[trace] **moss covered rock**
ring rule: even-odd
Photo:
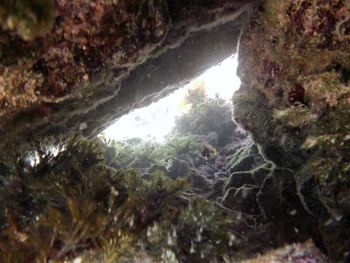
[[[240,29],[250,5],[248,1],[225,0],[200,2],[196,1],[164,1],[124,0],[120,1],[100,0],[55,1],[51,0],[13,0],[0,2],[0,135],[4,140],[15,140],[36,134],[60,134],[70,130],[79,131],[81,127],[85,135],[96,135],[117,118],[134,108],[146,105],[173,90],[214,64],[218,63],[235,52]]]
[[[349,110],[349,47],[350,8],[347,1],[279,1],[267,0],[258,7],[242,36],[240,52],[240,66],[239,71],[243,84],[234,100],[236,120],[251,133],[256,141],[261,144],[264,154],[279,166],[283,166],[291,170],[296,181],[299,196],[308,212],[320,220],[320,225],[331,222],[334,237],[333,241],[337,243],[337,248],[329,245],[327,231],[320,230],[321,236],[327,251],[333,259],[342,259],[346,253],[344,244],[348,244],[349,238],[343,235],[344,228],[349,229],[349,213],[345,196],[349,187],[350,178],[347,170],[350,163],[348,158]],[[280,156],[273,154],[273,150],[279,152]]]

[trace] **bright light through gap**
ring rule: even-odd
[[[121,141],[132,138],[140,138],[144,140],[151,140],[159,142],[163,141],[165,137],[175,125],[175,118],[186,112],[186,108],[183,102],[188,90],[193,89],[196,83],[203,81],[205,85],[208,97],[212,98],[218,96],[226,100],[230,100],[233,94],[240,87],[240,79],[236,76],[237,62],[237,56],[232,56],[216,66],[209,69],[192,82],[182,88],[177,90],[166,97],[146,107],[138,109],[122,117],[114,124],[105,130],[102,135],[108,138]]]

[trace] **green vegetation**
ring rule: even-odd
[[[170,159],[175,158],[183,154],[188,154],[193,156],[200,155],[200,154],[204,146],[194,141],[192,137],[190,135],[186,136],[169,136],[164,144],[152,142],[143,141],[140,139],[133,139],[123,142],[113,141],[109,142],[109,161],[112,162],[119,167],[126,167],[141,168],[146,167],[151,164],[163,165]]]
[[[125,148],[120,157],[112,155],[112,147],[117,153],[123,145],[106,144],[99,139],[87,140],[79,136],[73,136],[68,139],[59,141],[48,140],[28,146],[26,150],[13,148],[12,155],[1,155],[0,176],[1,180],[0,193],[1,228],[0,235],[0,251],[3,262],[44,262],[49,259],[56,260],[72,259],[78,256],[96,262],[131,262],[136,255],[145,254],[157,261],[172,262],[190,258],[192,262],[198,262],[203,257],[217,259],[234,254],[233,246],[238,239],[231,240],[234,233],[229,229],[236,219],[235,215],[227,212],[211,202],[191,193],[186,178],[174,180],[165,177],[157,171],[147,178],[142,177],[135,169],[113,168],[131,162],[126,157],[134,154],[134,161],[144,158],[149,154],[155,160],[164,158],[168,154],[180,153],[189,150],[190,141],[171,140],[169,150],[157,156],[155,151],[150,150],[150,145],[144,145],[144,151],[129,152],[136,149]],[[170,257],[168,261],[163,257]]]
[[[223,100],[219,98],[213,99],[206,98],[205,100],[193,106],[188,113],[184,115],[176,120],[176,131],[181,135],[187,134],[206,135],[212,132],[216,132],[218,136],[219,140],[218,145],[223,146],[230,142],[232,132],[236,127],[235,123],[232,120],[231,107]]]
[[[14,145],[7,147],[12,150],[0,155],[0,253],[3,257],[1,262],[37,262],[73,260],[79,256],[84,262],[137,262],[137,259],[155,262],[186,262],[221,261],[239,257],[241,237],[237,232],[245,217],[224,207],[219,203],[210,200],[199,194],[200,190],[208,190],[207,176],[213,176],[212,172],[199,170],[198,166],[215,168],[215,147],[220,147],[208,141],[206,136],[213,132],[224,138],[219,144],[229,142],[236,127],[231,120],[231,107],[219,99],[210,99],[199,89],[191,92],[186,99],[192,106],[189,112],[177,120],[177,125],[164,144],[143,141],[135,138],[122,142],[96,138],[87,140],[77,134],[59,139],[55,138],[41,139],[22,146]],[[217,119],[222,120],[224,124],[221,128]]]
[[[349,120],[350,107],[349,78],[349,17],[350,11],[348,1],[309,0],[287,1],[265,0],[262,7],[257,9],[241,37],[240,63],[239,72],[242,78],[243,86],[234,100],[235,114],[237,121],[253,135],[254,141],[260,144],[264,154],[280,168],[290,171],[296,183],[296,190],[305,210],[318,221],[314,227],[317,234],[312,236],[324,247],[332,261],[349,262],[349,219],[349,179],[350,159],[348,154],[350,149],[349,140],[350,129]]]
[[[182,136],[187,134],[206,135],[212,132],[216,133],[219,139],[218,144],[220,146],[224,146],[232,140],[231,136],[236,127],[235,123],[232,120],[232,106],[219,97],[212,99],[207,97],[205,93],[204,84],[202,83],[198,83],[196,89],[192,91],[190,91],[185,99],[185,101],[191,105],[190,111],[180,117],[176,121],[176,127],[174,132]]]

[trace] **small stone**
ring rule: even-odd
[[[88,73],[87,75],[86,73],[83,77],[84,82],[85,81],[88,81],[89,79]]]
[[[294,209],[291,211],[290,212],[289,214],[292,216],[295,216],[297,214],[297,210]]]
[[[87,128],[88,127],[86,122],[84,122],[79,125],[79,130],[83,130]]]

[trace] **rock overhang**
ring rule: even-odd
[[[1,84],[2,94],[0,98],[0,136],[6,141],[25,139],[29,137],[81,131],[88,136],[94,136],[115,120],[132,109],[143,106],[167,94],[195,77],[211,66],[218,63],[235,52],[241,28],[247,17],[252,5],[251,1],[238,1],[228,0],[199,2],[175,0],[171,1],[96,1],[89,3],[54,1],[55,15],[53,25],[43,37],[29,36],[23,37],[19,28],[10,28],[3,26],[1,34],[3,40],[0,44],[2,53],[1,66],[2,71]],[[8,47],[9,42],[14,49]]]

